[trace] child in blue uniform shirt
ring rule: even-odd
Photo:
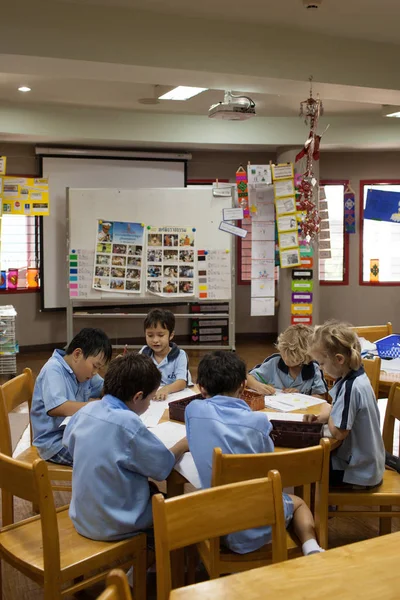
[[[142,347],[139,353],[149,356],[160,371],[161,375],[161,387],[155,395],[154,400],[165,400],[169,394],[183,390],[189,385],[192,385],[188,362],[187,354],[176,345],[172,340],[174,336],[175,322],[175,318],[172,312],[168,310],[158,309],[153,309],[148,314],[144,322],[144,327],[147,345]]]
[[[312,329],[307,326],[300,324],[288,327],[279,337],[276,344],[279,354],[274,354],[252,369],[248,375],[247,380],[248,387],[264,395],[272,395],[277,391],[294,392],[323,397],[328,389],[318,364],[309,357],[309,344],[312,334]]]
[[[33,443],[37,448],[40,456],[45,460],[65,465],[72,465],[72,458],[63,446],[62,442],[63,430],[60,426],[65,417],[72,415],[84,406],[91,400],[97,399],[102,395],[103,379],[97,372],[111,360],[112,348],[110,340],[102,330],[91,328],[84,328],[76,335],[68,346],[66,351],[56,350],[41,370],[36,380],[33,394],[31,412],[31,421],[33,433]]]
[[[305,420],[327,423],[332,436],[343,443],[331,453],[330,485],[349,485],[357,489],[375,487],[381,483],[385,467],[385,452],[379,424],[379,412],[373,389],[362,365],[360,341],[352,329],[343,323],[331,321],[315,329],[310,351],[327,374],[338,380],[329,392],[332,398],[332,405],[327,404],[321,411],[319,416],[305,415]]]
[[[205,399],[192,401],[186,408],[185,417],[189,448],[197,468],[203,488],[209,488],[211,484],[213,450],[218,446],[224,454],[252,454],[273,452],[274,446],[269,434],[272,428],[267,416],[262,412],[253,412],[245,402],[239,398],[246,384],[246,365],[234,353],[218,351],[203,356],[198,368],[198,385]],[[286,527],[293,520],[294,531],[302,543],[304,555],[322,551],[317,542],[312,514],[303,500],[293,495],[283,494]],[[254,551],[271,542],[272,532],[269,526],[228,534],[224,539],[224,543],[233,551],[242,554]]]
[[[187,441],[185,437],[169,450],[142,422],[140,415],[146,411],[160,383],[160,373],[149,357],[130,353],[114,360],[108,368],[104,382],[104,397],[98,402],[88,404],[75,415],[66,426],[63,441],[73,459],[72,498],[70,506],[70,516],[77,531],[82,535],[91,539],[110,541],[124,539],[152,526],[151,490],[148,477],[161,481],[169,475],[175,463],[187,449]]]

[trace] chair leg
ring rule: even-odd
[[[384,535],[389,534],[391,533],[391,529],[392,521],[391,517],[383,517],[379,519],[379,534],[380,536]],[[391,506],[380,506],[380,511],[389,512],[393,511]]]
[[[146,546],[143,551],[139,551],[136,557],[133,562],[133,598],[136,600],[146,600],[146,593],[147,561],[147,557]]]
[[[186,549],[187,563],[187,585],[195,584],[195,578],[196,568],[198,561],[198,556],[197,551],[195,546],[190,546]]]

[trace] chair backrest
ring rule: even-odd
[[[126,574],[120,569],[113,569],[108,575],[106,579],[106,590],[99,596],[98,596],[97,600],[132,600],[132,597],[127,578]]]
[[[379,357],[375,357],[372,359],[363,359],[363,365],[366,373],[369,378],[375,394],[376,399],[378,399],[379,391],[379,385],[381,365],[381,360]]]
[[[371,342],[374,342],[393,333],[392,322],[388,322],[384,325],[352,327],[353,331],[361,338],[364,338]]]
[[[286,537],[282,493],[281,477],[277,471],[270,471],[267,478],[243,482],[207,489],[166,500],[159,493],[152,498],[156,553],[157,583],[157,600],[167,600],[171,589],[171,571],[170,552],[205,540],[226,535],[233,532],[268,525],[272,525],[272,553],[273,563],[287,559]]]
[[[392,454],[393,452],[393,448],[395,425],[396,420],[400,421],[400,385],[396,383],[391,386],[385,416],[382,435],[386,451]],[[399,447],[396,452],[400,453],[400,440],[399,442]]]
[[[27,402],[30,414],[34,384],[34,379],[31,369],[25,368],[22,373],[0,386],[0,451],[9,456],[12,456],[12,448],[11,433],[8,414],[23,403]],[[31,444],[32,442],[32,430],[31,432]]]
[[[39,506],[43,544],[44,569],[48,577],[59,577],[60,571],[60,554],[58,528],[53,495],[46,462],[39,458],[31,464],[24,463],[0,453],[0,486],[2,493],[3,515],[4,511],[4,504],[12,500],[12,496],[16,496]],[[21,540],[21,543],[29,543],[29,540]],[[3,522],[3,526],[11,524]]]
[[[223,454],[220,448],[214,448],[212,478],[212,487],[236,482],[265,477],[271,469],[275,469],[279,472],[283,487],[303,487],[303,498],[309,507],[311,507],[311,484],[315,484],[315,502],[314,506],[316,525],[319,541],[323,548],[327,546],[327,533],[329,478],[329,466],[330,444],[328,439],[322,438],[319,445],[314,447],[284,452],[276,452],[260,454]]]

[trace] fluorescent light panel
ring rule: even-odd
[[[386,114],[386,117],[389,117],[400,118],[400,111],[396,112],[395,112],[388,114]]]
[[[183,101],[191,98],[207,90],[209,88],[204,88],[183,86],[179,86],[164,94],[159,97],[160,100],[176,100]]]

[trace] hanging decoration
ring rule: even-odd
[[[250,216],[249,206],[248,191],[248,185],[247,172],[241,165],[236,172],[236,180],[238,196],[238,202],[240,207],[243,208],[243,213],[245,219]]]
[[[355,208],[355,193],[351,185],[348,181],[344,194],[344,212],[345,232],[351,234],[356,233],[356,229]]]
[[[302,150],[296,157],[296,162],[304,158],[306,159],[306,169],[297,185],[298,199],[297,207],[299,211],[303,212],[300,223],[300,230],[302,238],[309,242],[315,238],[319,232],[321,220],[319,214],[316,200],[317,188],[318,190],[317,181],[314,175],[313,166],[313,162],[318,160],[320,155],[319,151],[321,136],[316,133],[318,125],[319,118],[323,113],[323,106],[321,100],[313,98],[312,87],[312,77],[310,77],[310,94],[308,99],[300,103],[300,116],[304,116],[305,122],[310,128],[310,132]]]

